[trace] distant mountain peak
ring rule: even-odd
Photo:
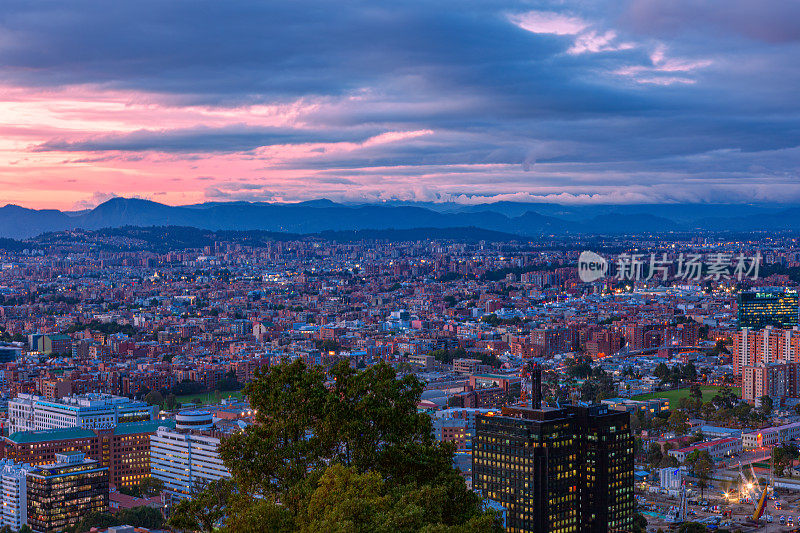
[[[293,205],[313,207],[332,207],[340,205],[330,199],[326,199],[322,198],[323,199],[318,199],[305,201],[295,204],[291,204]]]
[[[180,226],[215,231],[255,230],[281,233],[310,234],[325,232],[378,231],[393,229],[399,231],[424,228],[476,228],[488,231],[511,233],[532,238],[556,234],[635,234],[671,231],[688,231],[698,227],[712,231],[746,231],[770,229],[800,231],[800,208],[796,205],[752,206],[726,206],[701,204],[569,206],[528,203],[500,203],[441,208],[433,204],[418,202],[395,202],[343,204],[325,198],[296,203],[247,202],[212,202],[183,206],[172,206],[141,198],[113,197],[90,210],[67,212],[30,209],[12,203],[0,208],[0,237],[27,238],[43,233],[81,228],[88,230],[123,227]]]
[[[162,204],[151,200],[132,197],[130,198],[119,196],[115,196],[99,204],[95,209],[105,206],[128,205],[157,205],[167,207],[172,207],[165,204]]]

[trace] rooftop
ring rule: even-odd
[[[740,441],[740,439],[728,437],[728,438],[717,439],[709,441],[702,442],[689,446],[675,450],[673,450],[674,452],[685,453],[690,453],[693,451],[702,450],[717,445],[731,443]]]
[[[97,436],[93,430],[77,427],[44,430],[16,432],[5,438],[16,444],[25,444],[64,440],[73,440],[85,438],[91,438]],[[114,429],[113,435],[126,435],[144,433],[155,433],[159,427],[175,428],[175,420],[154,420],[150,421],[131,422],[118,424]]]
[[[25,444],[52,441],[61,440],[71,440],[94,437],[95,433],[90,430],[78,427],[64,428],[36,431],[16,432],[5,438],[16,444]]]
[[[166,420],[161,420],[143,421],[118,424],[114,430],[114,435],[125,435],[143,433],[155,433],[159,427],[166,427],[171,429],[175,427],[175,420],[170,419]]]

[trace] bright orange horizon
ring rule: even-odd
[[[142,135],[168,136],[171,132],[258,128],[304,129],[303,115],[319,108],[319,104],[300,101],[285,105],[266,106],[220,107],[170,104],[164,95],[117,91],[81,86],[45,92],[26,91],[15,87],[0,87],[3,138],[0,142],[0,180],[5,190],[0,201],[32,208],[79,209],[93,206],[113,196],[134,196],[173,205],[189,204],[221,199],[208,196],[209,188],[222,185],[231,191],[254,190],[248,182],[261,181],[278,190],[292,190],[298,187],[297,181],[313,173],[304,169],[279,168],[316,153],[345,153],[429,135],[431,130],[389,131],[365,137],[364,141],[318,142],[264,146],[232,153],[163,151],[156,147],[137,150],[80,149],[81,142],[89,144],[109,138]],[[263,199],[271,201],[299,201],[272,193]],[[325,190],[318,188],[318,196],[324,196]]]

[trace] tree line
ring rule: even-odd
[[[219,453],[233,477],[213,482],[177,506],[169,524],[178,529],[197,531],[311,532],[316,531],[367,532],[432,532],[503,531],[494,512],[484,509],[480,497],[468,489],[461,474],[453,467],[454,446],[433,440],[431,417],[416,410],[424,384],[411,375],[398,378],[393,368],[383,362],[359,372],[345,363],[336,364],[327,375],[320,367],[307,367],[301,360],[262,370],[244,389],[256,414],[256,423],[222,441]]]

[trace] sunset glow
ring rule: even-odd
[[[663,3],[635,0],[590,10],[580,3],[486,3],[378,8],[351,1],[333,6],[268,6],[246,2],[183,4],[104,5],[83,0],[68,18],[40,2],[14,2],[3,8],[0,65],[4,82],[0,89],[0,201],[38,208],[83,209],[115,195],[134,196],[171,204],[224,200],[293,201],[324,197],[339,201],[409,200],[474,202],[506,199],[582,203],[715,202],[798,201],[795,79],[798,74],[795,60],[800,35],[783,21],[796,19],[796,7],[772,1],[769,9],[754,10],[747,2],[734,2],[721,12],[691,2]],[[209,40],[208,27],[217,27],[228,37]]]

